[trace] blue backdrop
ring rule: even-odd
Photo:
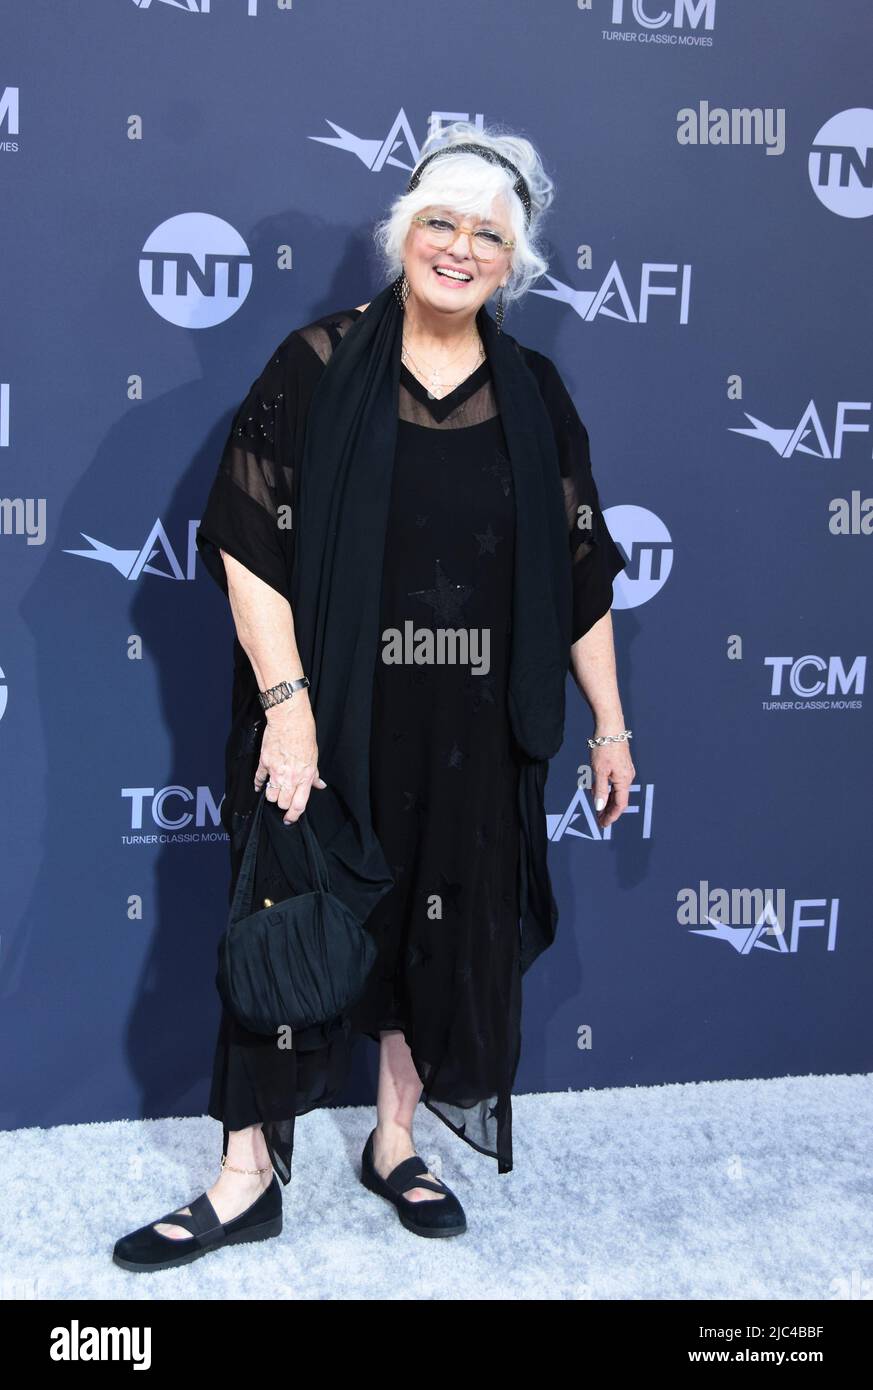
[[[590,433],[594,469],[611,529],[627,555],[614,613],[621,686],[638,774],[630,811],[604,836],[576,784],[591,715],[571,684],[566,743],[549,774],[550,862],[561,914],[556,943],[527,974],[519,1092],[871,1069],[869,846],[870,702],[864,685],[870,632],[871,462],[870,244],[873,197],[870,0],[494,0],[377,0],[93,0],[85,6],[6,0],[0,66],[0,177],[3,183],[0,350],[0,713],[3,915],[0,931],[4,1127],[204,1112],[219,1012],[213,965],[227,909],[228,849],[218,818],[230,697],[232,624],[225,601],[196,558],[193,536],[234,409],[275,346],[295,325],[368,300],[381,286],[369,230],[407,180],[432,120],[503,121],[535,141],[558,187],[548,224],[550,272],[506,320],[506,330],[555,359]],[[361,1041],[347,1101],[373,1100],[376,1046]],[[743,912],[739,892],[772,891],[774,913]],[[728,912],[699,885],[735,893]]]

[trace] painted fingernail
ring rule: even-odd
[[[595,807],[598,812],[602,810],[606,803],[606,799],[601,797],[596,799],[595,803]]]

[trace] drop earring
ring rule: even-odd
[[[495,316],[498,334],[502,331],[503,320],[505,311],[504,298],[504,286],[501,284],[499,292]]]
[[[404,267],[401,273],[396,279],[394,283],[394,295],[402,311],[405,307],[406,301],[409,294],[409,283],[406,276]]]

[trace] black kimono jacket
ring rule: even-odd
[[[195,539],[206,568],[226,594],[227,582],[221,548],[291,602],[295,522],[310,400],[338,343],[359,316],[354,309],[332,313],[291,332],[275,350],[236,411]],[[611,608],[614,575],[626,564],[605,525],[591,468],[588,435],[557,370],[547,355],[516,345],[534,379],[552,427],[563,488],[572,581],[572,639],[573,643]],[[549,761],[529,757],[521,769],[519,799],[521,829],[519,894],[522,970],[553,941],[558,914],[548,874],[544,788]],[[225,748],[225,796],[220,817],[230,837],[232,897],[256,795],[253,782],[265,720],[252,667],[237,637],[233,641],[234,670],[231,726]],[[319,744],[320,768],[327,781],[325,751]],[[334,874],[334,891],[344,895]],[[580,507],[588,512],[580,522]]]

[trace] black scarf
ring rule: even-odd
[[[307,810],[328,862],[333,888],[363,920],[394,883],[371,823],[369,757],[373,677],[380,650],[379,617],[383,555],[396,441],[403,313],[389,284],[349,329],[328,362],[310,403],[294,523],[296,540],[290,593],[297,645],[310,686],[319,750],[319,768],[328,790],[312,789]],[[498,407],[510,457],[516,504],[515,562],[508,702],[511,727],[522,753],[536,765],[536,786],[542,788],[547,762],[562,743],[572,615],[571,565],[564,497],[552,424],[536,383],[514,338],[499,331],[482,305],[476,321],[490,365]]]

